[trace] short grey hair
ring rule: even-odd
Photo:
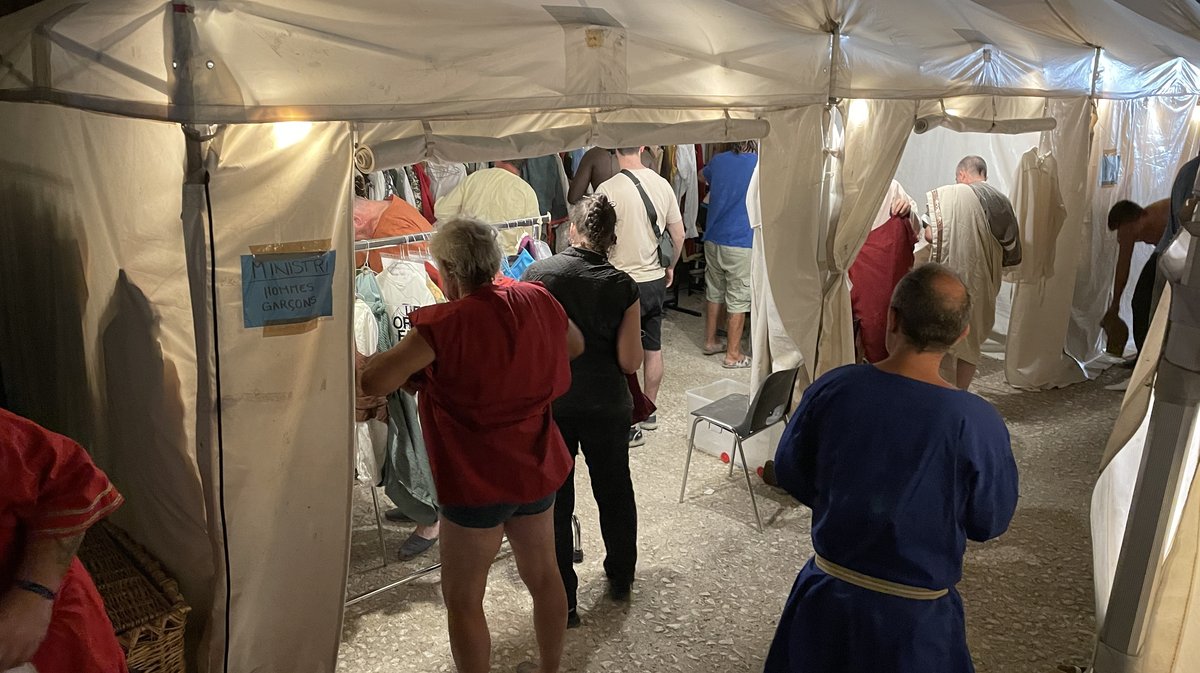
[[[891,302],[900,332],[920,352],[946,352],[956,343],[969,323],[972,311],[972,301],[968,290],[960,275],[942,264],[928,263],[918,267],[903,277],[895,289]]]
[[[476,288],[492,281],[500,269],[502,255],[494,228],[479,220],[471,218],[455,218],[438,225],[430,244],[430,252],[437,261],[441,271],[471,288]]]
[[[981,176],[985,179],[987,178],[987,166],[986,162],[982,157],[974,155],[969,155],[960,160],[955,170]]]

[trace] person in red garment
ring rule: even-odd
[[[39,673],[126,673],[125,659],[95,585],[75,554],[87,529],[119,508],[124,500],[79,444],[0,408],[0,672],[31,663]]]
[[[915,202],[904,190],[897,181],[893,180],[869,235],[849,271],[853,315],[859,325],[859,336],[863,359],[870,363],[880,362],[889,356],[886,346],[887,317],[893,292],[900,280],[914,267],[914,247],[918,240],[920,224],[915,215]]]

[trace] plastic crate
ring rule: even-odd
[[[748,385],[728,379],[721,379],[712,383],[687,391],[689,418],[688,432],[694,419],[690,417],[691,413],[712,402],[731,394],[750,394]],[[695,442],[696,448],[703,452],[720,458],[724,461],[732,460],[734,448],[734,435],[716,426],[701,421],[696,428]],[[782,436],[785,424],[780,422],[743,443],[748,467],[752,470],[762,467],[767,460],[773,459],[779,441]]]

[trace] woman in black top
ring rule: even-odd
[[[626,375],[636,373],[643,361],[638,286],[629,275],[608,263],[608,254],[615,243],[616,212],[604,194],[584,198],[570,210],[570,249],[530,266],[522,280],[541,282],[560,301],[568,316],[584,334],[585,353],[572,362],[572,386],[568,393],[553,403],[554,418],[573,457],[582,451],[587,461],[607,554],[604,565],[610,584],[610,595],[617,600],[628,599],[635,572],[637,512],[629,464],[628,436],[633,406]],[[574,471],[558,492],[554,513],[557,556],[568,599],[568,626],[578,626],[577,595],[578,580],[573,568],[573,541],[571,520],[575,503]]]

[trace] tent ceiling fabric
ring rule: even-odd
[[[296,119],[371,120],[437,119],[575,109],[757,109],[822,103],[829,97],[925,99],[970,94],[1090,96],[1098,64],[1097,96],[1118,98],[1200,91],[1200,13],[1190,0],[709,0],[662,2],[611,0],[555,5],[525,0],[420,0],[399,5],[383,0],[196,1],[176,4],[145,0],[46,0],[0,20],[0,100],[50,102],[130,116],[210,123]]]

